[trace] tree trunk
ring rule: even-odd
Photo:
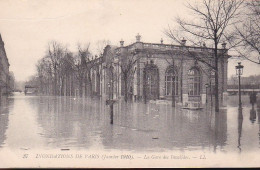
[[[181,103],[183,103],[183,59],[182,57],[181,64],[181,70],[180,83],[181,95],[180,93],[181,99]]]
[[[113,69],[111,73],[112,75],[110,76],[112,76],[111,89],[111,97],[113,101],[114,97],[114,78]]]
[[[53,95],[55,95],[56,97],[57,93],[57,76],[55,72],[54,81],[54,88]]]
[[[127,89],[128,89],[127,85],[128,87],[127,82],[127,76],[124,76],[124,92],[125,90],[124,99],[126,103],[128,100],[128,92]]]
[[[113,124],[113,104],[114,103],[110,104],[110,124]]]
[[[174,87],[175,89],[175,72],[174,59],[172,59],[173,71],[174,75],[173,73],[172,80],[172,107],[175,107],[175,96],[174,95],[175,91]]]
[[[55,95],[56,97],[57,93],[57,69],[55,64],[54,66],[54,90],[53,95]]]
[[[92,82],[90,72],[88,75],[89,89],[89,94],[91,98],[93,97],[92,86]]]
[[[80,97],[82,97],[83,86],[83,82],[82,78],[79,82],[79,91],[80,95],[79,93]],[[77,95],[77,94],[76,93],[76,95]]]
[[[145,68],[144,75],[144,79],[143,80],[144,84],[143,88],[144,100],[145,105],[147,102],[147,97],[146,90],[147,82],[146,78],[147,80],[146,74],[146,70]]]
[[[217,52],[218,48],[217,45],[217,41],[215,38],[215,47],[214,51],[215,59],[215,70],[216,68],[215,73],[215,112],[218,113],[219,111],[219,91],[218,86],[219,88],[218,81],[218,56]]]

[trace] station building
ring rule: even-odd
[[[125,93],[128,93],[128,97],[132,100],[171,100],[173,96],[176,102],[185,105],[189,105],[195,103],[200,105],[205,103],[214,93],[215,73],[209,64],[214,65],[214,50],[205,46],[205,43],[203,47],[192,47],[186,45],[186,40],[183,39],[181,45],[164,44],[162,39],[160,43],[146,43],[141,41],[141,37],[138,33],[136,37],[136,42],[127,46],[124,45],[124,40],[120,41],[120,47],[109,45],[104,49],[102,60],[102,66],[93,73],[94,77],[96,77],[93,83],[98,79],[99,86],[96,88],[96,93],[107,98],[119,99],[123,97]],[[223,43],[222,48],[218,50],[219,58],[218,64],[219,88],[219,99],[224,101],[227,94],[227,76],[228,58],[230,57],[227,52],[225,43]]]

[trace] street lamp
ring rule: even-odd
[[[241,95],[241,85],[240,78],[243,73],[243,67],[245,66],[241,65],[241,62],[238,62],[238,65],[236,67],[236,75],[238,75],[239,85],[239,108],[242,108]]]
[[[208,102],[208,95],[207,91],[209,90],[207,90],[209,86],[209,84],[207,83],[205,84],[206,90],[206,105]]]

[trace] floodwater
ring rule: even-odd
[[[12,149],[28,150],[33,149],[43,149],[48,150],[55,149],[86,150],[92,149],[105,150],[150,151],[160,152],[162,151],[177,150],[182,151],[189,150],[193,150],[215,152],[235,152],[239,153],[247,151],[259,151],[260,143],[260,105],[252,107],[249,103],[249,96],[243,96],[243,109],[240,113],[237,106],[237,96],[229,96],[227,106],[220,109],[220,113],[216,115],[208,106],[201,110],[188,110],[182,109],[179,105],[175,108],[163,103],[160,104],[152,103],[147,104],[131,102],[127,104],[123,102],[117,102],[114,106],[113,126],[110,122],[109,107],[105,105],[105,101],[97,99],[87,99],[68,97],[26,96],[18,93],[11,97],[1,99],[0,112],[0,151],[5,148]]]

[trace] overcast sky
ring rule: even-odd
[[[90,41],[93,51],[97,41],[105,39],[110,40],[113,45],[119,45],[119,41],[123,39],[126,45],[135,41],[136,34],[140,33],[143,42],[158,43],[162,37],[165,43],[171,43],[163,33],[164,28],[169,24],[173,25],[174,19],[176,15],[189,17],[182,0],[90,0],[0,0],[0,32],[5,43],[5,47],[10,66],[10,70],[14,72],[16,80],[25,80],[36,72],[35,64],[40,58],[44,56],[48,41],[56,40],[68,46],[70,50],[75,51],[77,43],[85,44]],[[245,76],[259,74],[260,70],[259,66],[243,61]],[[235,73],[236,60],[229,60],[229,76]]]

